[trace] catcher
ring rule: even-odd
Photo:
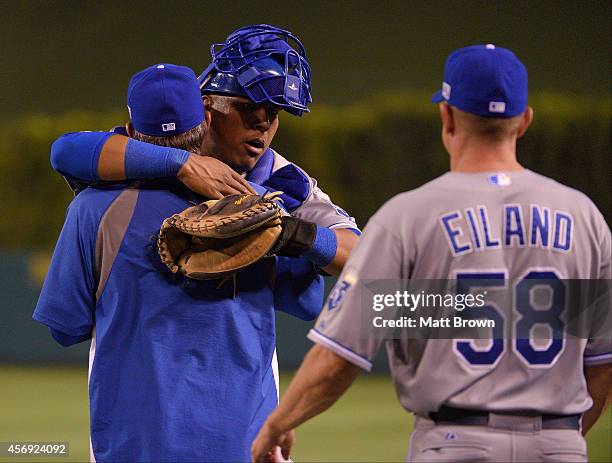
[[[270,253],[272,246],[282,244],[280,207],[275,200],[281,193],[264,196],[244,195],[185,209],[200,203],[202,199],[172,178],[145,182],[99,185],[82,190],[70,205],[33,318],[49,327],[53,336],[63,347],[91,339],[89,382],[91,437],[91,461],[246,461],[249,457],[249,444],[268,414],[277,405],[277,372],[275,354],[275,308],[307,320],[315,317],[322,300],[322,279],[309,258],[257,258]],[[185,67],[160,63],[134,75],[127,90],[131,119],[128,129],[133,137],[148,137],[163,146],[192,150],[207,128],[207,118],[194,72]],[[219,285],[219,280],[186,279],[183,274],[202,277],[204,267],[209,278],[233,274],[236,286]],[[221,235],[225,244],[208,246],[207,259],[199,259],[207,240],[218,240]],[[183,249],[179,245],[183,231],[196,232]],[[158,237],[162,254],[175,273],[167,269],[158,253]],[[247,245],[237,252],[239,239]]]

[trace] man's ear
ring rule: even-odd
[[[440,116],[442,123],[442,127],[443,133],[453,134],[455,130],[455,124],[453,112],[451,106],[446,103],[442,102],[439,105],[439,110]]]
[[[210,127],[212,118],[211,113],[209,110],[206,110],[205,113],[205,125],[207,129]]]
[[[212,108],[212,99],[210,95],[203,95],[202,98],[207,115],[208,114]]]
[[[132,138],[134,134],[134,128],[131,122],[129,122],[125,125],[127,133],[130,138]]]
[[[533,108],[529,106],[527,106],[527,108],[524,112],[521,119],[521,123],[518,129],[518,132],[517,137],[519,138],[523,136],[527,130],[531,123],[533,119]]]

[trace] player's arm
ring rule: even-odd
[[[352,231],[347,229],[334,229],[333,231],[336,236],[337,246],[335,254],[331,262],[327,266],[323,267],[324,271],[332,275],[339,275],[347,261],[351,251],[360,237]]]
[[[283,199],[286,207],[291,213],[292,217],[283,218],[283,231],[276,250],[282,255],[291,257],[304,256],[328,274],[339,275],[347,260],[361,233],[353,218],[343,210],[331,202],[330,198],[317,185],[316,181],[294,164],[288,163],[273,173],[262,185],[267,188],[284,192]]]
[[[308,353],[277,409],[272,413],[262,428],[252,446],[252,460],[258,462],[263,460],[275,445],[280,445],[284,458],[289,458],[290,451],[295,439],[290,431],[307,420],[323,412],[336,402],[354,381],[359,374],[360,368],[344,359],[325,347],[317,344]]]
[[[178,149],[154,145],[138,141],[122,135],[105,132],[78,132],[63,135],[53,143],[51,151],[51,163],[54,169],[65,176],[87,182],[108,181],[149,178],[176,177],[189,188],[202,196],[210,198],[220,198],[229,194],[253,192],[246,181],[228,166],[215,158],[199,155]]]
[[[305,257],[319,268],[332,275],[339,275],[347,261],[351,251],[358,240],[358,235],[347,229],[331,229],[293,216],[284,216],[282,220],[282,232],[271,253],[281,256],[292,257]]]
[[[597,420],[606,410],[612,400],[612,362],[604,365],[585,365],[584,370],[588,391],[593,401],[593,406],[588,411],[584,413],[582,420],[582,432],[584,436],[590,430]]]
[[[82,198],[77,197],[69,207],[66,218],[50,263],[33,317],[37,321],[47,326],[50,330],[52,337],[60,344],[65,347],[91,339],[94,323],[96,279],[95,274],[95,241],[97,233],[97,224],[95,219]]]
[[[322,225],[328,228],[335,236],[335,246],[333,252],[333,256],[326,265],[321,265],[322,269],[329,274],[334,275],[339,275],[345,265],[352,250],[358,241],[361,232],[357,226],[353,218],[342,209],[332,203],[328,195],[323,192],[316,184],[313,179],[313,189],[311,194],[296,212],[296,214],[299,218],[312,221],[318,225]]]
[[[319,315],[323,305],[324,289],[324,279],[310,261],[304,258],[277,257],[274,290],[274,304],[275,310],[286,313],[305,321],[313,320]]]

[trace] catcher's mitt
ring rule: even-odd
[[[179,272],[192,279],[212,279],[229,277],[245,267],[256,262],[267,254],[281,234],[281,209],[277,202],[280,191],[262,196],[251,194],[228,196],[220,200],[211,200],[189,208],[164,220],[157,241],[159,255],[166,266],[174,273]]]

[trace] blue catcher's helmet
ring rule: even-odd
[[[198,78],[202,94],[213,93],[244,96],[256,103],[268,102],[284,109],[291,114],[299,116],[308,111],[308,104],[312,101],[310,91],[310,70],[303,45],[291,32],[269,25],[262,24],[244,27],[232,32],[224,43],[216,43],[211,46],[212,61]]]

